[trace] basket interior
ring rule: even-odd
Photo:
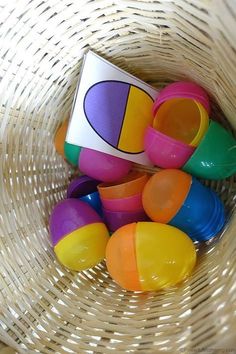
[[[235,309],[236,291],[236,220],[234,214],[236,190],[236,176],[220,181],[203,181],[219,193],[227,208],[229,220],[225,229],[216,239],[200,246],[198,252],[198,264],[192,277],[177,287],[157,293],[133,293],[124,291],[111,280],[103,263],[93,269],[79,273],[71,272],[61,266],[55,258],[48,236],[48,219],[53,206],[64,197],[68,183],[77,172],[70,167],[56,154],[53,144],[54,134],[61,121],[69,114],[84,53],[90,48],[120,67],[157,87],[178,79],[190,79],[200,84],[210,93],[212,104],[212,118],[218,120],[228,129],[233,130],[236,126],[236,95],[235,90],[236,70],[236,38],[232,28],[235,23],[235,14],[230,1],[218,2],[188,1],[81,1],[81,6],[75,1],[25,1],[25,8],[16,2],[6,5],[1,13],[2,27],[0,53],[0,91],[1,173],[0,180],[1,205],[0,212],[1,224],[0,253],[1,266],[0,279],[0,339],[21,353],[125,353],[188,352],[194,348],[226,348],[231,350],[236,342]]]

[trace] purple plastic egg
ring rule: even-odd
[[[67,189],[67,198],[79,198],[97,191],[97,185],[101,182],[89,177],[90,176],[82,175],[84,176],[80,176],[72,180]]]
[[[54,246],[64,237],[77,229],[89,224],[96,223],[101,223],[103,222],[99,215],[93,210],[91,206],[84,202],[78,199],[66,199],[58,203],[54,208],[51,214],[50,221],[50,230],[51,238],[53,246]]]
[[[142,210],[132,211],[113,211],[103,208],[104,219],[105,219],[107,225],[109,230],[112,232],[116,231],[116,230],[125,225],[135,222],[143,221],[147,221],[150,219],[149,218],[145,213],[143,209]]]

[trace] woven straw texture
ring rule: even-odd
[[[1,155],[0,192],[0,232],[0,338],[8,347],[0,346],[0,353],[102,353],[179,353],[236,352],[236,218],[233,212],[235,203],[236,181],[234,177],[218,182],[205,182],[218,192],[230,213],[229,222],[219,240],[200,247],[197,267],[192,277],[184,282],[180,287],[157,293],[139,294],[123,291],[110,279],[103,263],[91,270],[77,274],[64,269],[55,259],[48,236],[48,217],[54,204],[63,198],[69,181],[75,172],[55,152],[53,142],[55,131],[69,113],[79,74],[83,55],[89,48],[140,78],[159,87],[170,81],[181,79],[192,79],[204,87],[210,92],[213,108],[212,116],[229,129],[236,128],[236,2],[232,0],[164,0],[157,1],[111,0],[0,0],[0,151]]]

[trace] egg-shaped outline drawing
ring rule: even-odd
[[[150,94],[143,89],[136,85],[128,82],[116,80],[104,80],[102,81],[96,82],[96,83],[89,87],[84,96],[83,105],[83,109],[86,119],[90,126],[93,130],[102,140],[115,149],[124,153],[132,155],[136,155],[140,154],[144,152],[144,149],[138,152],[132,152],[119,148],[108,141],[95,129],[90,120],[87,114],[86,109],[86,101],[87,97],[90,92],[95,86],[100,85],[104,83],[119,83],[128,86],[128,91],[127,91],[123,114],[122,118],[122,122],[120,126],[120,129],[117,140],[117,146],[119,143],[122,132],[124,123],[124,120],[126,113],[128,101],[131,87],[132,87],[136,88],[144,93],[154,102],[154,100]],[[135,131],[134,133],[134,139],[135,137]]]

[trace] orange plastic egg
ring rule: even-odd
[[[126,225],[117,230],[111,237],[108,242],[106,249],[106,262],[108,270],[112,278],[122,287],[127,290],[138,291],[149,291],[160,290],[168,287],[173,286],[182,281],[191,274],[196,262],[196,252],[195,247],[191,239],[183,232],[173,226],[152,222],[139,222]]]
[[[64,149],[64,144],[66,137],[69,121],[69,119],[66,119],[60,126],[57,131],[54,138],[54,145],[57,152],[59,154],[65,158]]]
[[[190,189],[192,181],[191,175],[187,174],[182,171],[174,169],[165,169],[154,174],[149,180],[146,184],[143,191],[142,200],[144,209],[148,216],[154,221],[164,223],[168,223],[176,214],[181,207]]]

